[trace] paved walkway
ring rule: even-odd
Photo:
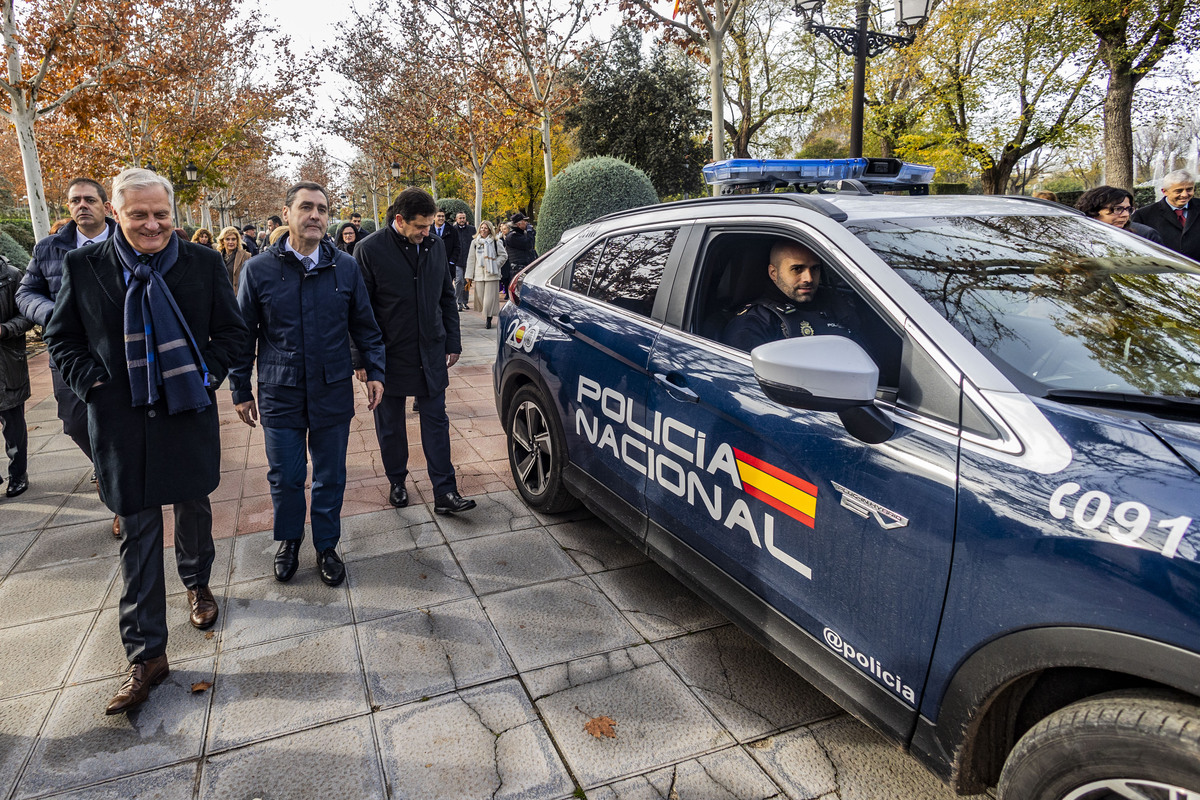
[[[106,718],[102,711],[126,667],[117,630],[118,548],[89,480],[90,468],[57,422],[44,353],[33,360],[35,395],[28,405],[31,490],[13,501],[0,497],[0,798],[386,798],[880,798],[950,798],[920,766],[845,714],[599,522],[582,514],[566,518],[532,514],[513,491],[490,385],[496,336],[471,312],[464,315],[464,358],[453,371],[448,405],[461,492],[476,498],[480,507],[460,517],[434,516],[419,444],[411,452],[413,506],[392,510],[366,405],[353,424],[342,543],[349,580],[334,590],[320,583],[309,547],[296,578],[284,585],[272,579],[271,510],[261,432],[240,424],[222,388],[222,483],[213,497],[218,552],[211,582],[222,613],[216,628],[206,634],[189,627],[183,586],[168,566],[171,676],[136,713]],[[592,736],[584,726],[607,716],[616,737]]]

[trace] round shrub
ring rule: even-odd
[[[364,234],[372,233],[376,231],[376,222],[372,219],[364,218],[361,222],[361,229]]]
[[[558,244],[564,231],[589,222],[608,213],[658,203],[659,199],[646,173],[624,161],[611,157],[601,156],[580,160],[553,178],[545,193],[540,209],[536,237],[536,248],[539,253],[545,253]]]
[[[23,272],[25,271],[31,258],[30,253],[26,251],[17,243],[15,239],[6,232],[0,230],[0,254],[7,258],[12,265]]]
[[[36,242],[31,225],[28,221],[22,220],[5,220],[0,223],[0,229],[11,236],[22,248],[31,253]]]
[[[438,208],[446,213],[448,223],[453,224],[455,220],[457,213],[462,212],[466,213],[468,224],[473,225],[475,224],[472,210],[467,203],[458,198],[443,198],[437,201]]]

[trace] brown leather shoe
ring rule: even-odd
[[[110,701],[106,709],[106,715],[113,715],[127,712],[144,702],[148,697],[151,689],[165,680],[171,672],[165,654],[156,658],[131,664],[126,680]]]
[[[218,608],[211,590],[206,586],[201,586],[194,590],[188,590],[187,597],[191,608],[190,621],[193,626],[202,630],[209,628],[216,622],[218,615]]]
[[[115,515],[113,519],[112,526],[112,532],[113,536],[119,539],[121,535],[120,519],[119,515]]]

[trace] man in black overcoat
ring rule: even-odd
[[[220,437],[215,391],[248,338],[220,255],[173,236],[172,185],[149,170],[129,169],[114,178],[112,198],[119,228],[104,244],[72,251],[65,258],[63,282],[44,337],[65,381],[87,404],[88,430],[102,501],[122,519],[121,566],[124,583],[119,606],[120,631],[131,670],[106,710],[109,715],[128,711],[146,700],[151,688],[168,677],[162,505],[174,505],[176,565],[191,604],[191,623],[202,630],[216,622],[218,608],[208,585],[214,552],[209,494],[218,486],[220,474]]]
[[[1131,221],[1152,227],[1158,232],[1164,245],[1193,259],[1200,260],[1200,200],[1194,197],[1195,176],[1182,168],[1164,176],[1161,189],[1163,197],[1157,202],[1139,209],[1132,214]]]
[[[357,245],[354,256],[360,265],[375,317],[383,334],[386,364],[383,399],[374,410],[376,429],[385,471],[391,484],[389,500],[396,507],[407,506],[408,445],[405,421],[406,397],[415,397],[419,415],[422,444],[435,501],[434,512],[441,514],[459,513],[474,508],[476,503],[459,495],[450,451],[449,426],[445,403],[449,367],[456,363],[461,353],[459,318],[443,240],[429,233],[438,210],[432,196],[418,188],[405,189],[389,210],[389,224]],[[367,379],[365,370],[356,371],[360,381]]]

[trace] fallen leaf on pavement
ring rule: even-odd
[[[209,631],[205,633],[204,638],[207,640],[211,640],[214,638],[215,632],[211,631]]]
[[[212,682],[206,681],[203,681],[192,684],[191,691],[193,693],[200,693],[208,690],[213,686]]]
[[[618,723],[607,716],[601,716],[590,719],[584,726],[584,730],[596,738],[606,737],[611,738],[616,738],[615,727]]]

